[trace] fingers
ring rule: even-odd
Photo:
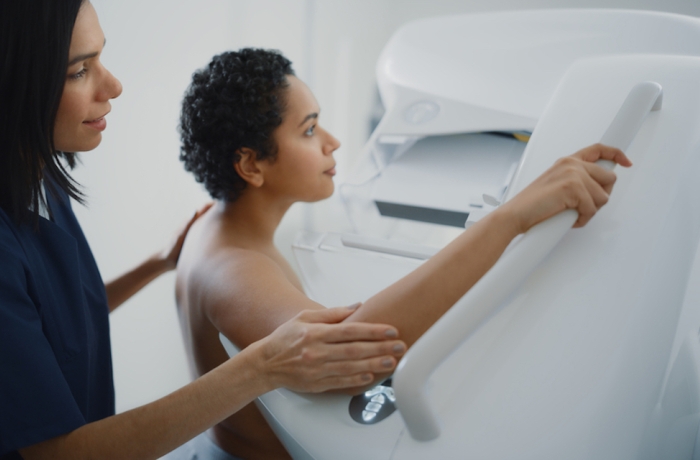
[[[388,340],[379,342],[359,342],[337,343],[325,343],[321,345],[313,347],[309,347],[304,350],[302,358],[304,361],[313,362],[317,360],[327,362],[362,360],[381,356],[386,357],[401,357],[406,351],[406,347],[405,343],[399,340]]]
[[[214,202],[209,202],[196,211],[193,216],[189,219],[181,233],[184,237],[189,230],[189,229],[197,219],[198,219],[204,214],[213,206]]]
[[[356,309],[356,305],[351,307],[304,311],[291,320],[282,325],[269,336],[261,341],[262,361],[270,382],[277,386],[282,386],[299,391],[324,391],[328,389],[359,387],[371,383],[375,376],[392,372],[407,349],[406,343],[396,339],[398,332],[394,327],[386,325],[351,322],[335,324],[347,317]]]
[[[330,308],[315,310],[307,310],[303,311],[296,316],[298,320],[309,323],[323,323],[332,324],[341,322],[356,310],[361,304],[359,302],[347,307]]]
[[[399,361],[394,357],[386,356],[365,360],[345,361],[325,364],[323,376],[317,375],[313,382],[307,384],[307,391],[316,392],[326,391],[331,389],[352,388],[360,387],[368,384],[378,375],[391,373],[395,368]]]
[[[620,150],[599,145],[591,147],[589,151],[594,153],[583,161],[583,165],[586,173],[582,177],[583,184],[585,188],[579,196],[579,202],[577,209],[579,216],[574,227],[584,227],[597,211],[608,202],[610,193],[611,193],[617,177],[613,172],[594,163],[588,161],[588,159],[602,159],[620,162],[625,166],[632,165]]]
[[[398,337],[398,331],[392,326],[380,324],[353,322],[338,324],[345,319],[357,309],[361,305],[358,303],[348,307],[342,308],[331,308],[319,310],[307,310],[300,313],[296,316],[297,321],[314,324],[317,323],[326,323],[317,325],[321,326],[313,329],[318,335],[319,340],[330,343],[361,341],[377,341],[381,340],[394,339]]]
[[[533,226],[566,209],[575,209],[580,215],[574,227],[584,226],[598,210],[607,203],[616,180],[616,174],[595,163],[599,160],[606,160],[627,167],[632,165],[631,161],[618,149],[600,144],[596,144],[580,150],[572,155],[561,158],[550,168],[515,197],[504,204],[501,209],[512,218],[516,231],[523,233]]]
[[[169,247],[162,251],[162,256],[167,265],[168,269],[174,269],[176,266],[187,235],[194,222],[211,208],[214,203],[207,203],[193,214],[191,218],[186,221],[179,229]]]
[[[626,155],[619,149],[601,144],[595,144],[581,150],[574,155],[588,162],[594,162],[598,160],[607,160],[612,161],[624,167],[632,166],[632,163]]]
[[[611,189],[615,179],[614,174],[592,163],[583,163],[581,170],[571,173],[568,179],[568,185],[566,189],[569,195],[567,207],[575,209],[579,215],[574,227],[582,227],[593,217],[598,210],[608,202],[609,198],[609,194],[605,187]],[[596,173],[602,175],[602,177],[596,177]],[[593,174],[589,173],[589,169],[593,171]],[[604,182],[605,186],[598,181]]]
[[[609,160],[626,167],[631,166],[631,161],[618,149],[600,144],[596,144],[583,149],[569,158],[583,160],[580,164],[583,168],[580,174],[571,173],[570,177],[571,181],[576,183],[580,181],[581,187],[570,187],[574,194],[569,199],[577,204],[573,206],[568,206],[576,209],[580,216],[573,227],[583,227],[601,207],[607,204],[617,177],[613,172],[595,163],[599,160]]]
[[[381,324],[354,322],[348,322],[335,325],[328,325],[319,329],[320,339],[328,343],[336,343],[360,341],[384,341],[388,339],[396,339],[398,336],[398,331],[392,326]]]
[[[585,162],[585,160],[582,164],[589,176],[596,182],[609,194],[617,178],[616,174],[612,171],[602,167],[595,163]]]
[[[584,226],[595,214],[606,201],[607,203],[607,195],[597,183],[590,178],[584,177],[583,182],[588,182],[588,184],[580,186],[583,190],[578,197],[578,204],[575,208],[578,213],[578,218],[574,225],[575,228]],[[593,195],[602,194],[605,198],[599,198],[601,204],[596,203],[596,200]]]
[[[361,387],[367,385],[374,380],[374,374],[355,374],[357,375],[345,376],[341,376],[329,377],[318,381],[307,391],[314,393],[337,389],[352,388]]]
[[[179,238],[184,241],[184,239],[190,228],[194,223],[198,219],[210,209],[214,204],[213,202],[209,202],[196,211],[192,217],[188,220],[179,233]]]
[[[193,221],[200,217],[208,211],[214,204],[214,202],[209,202],[201,207],[195,214]]]

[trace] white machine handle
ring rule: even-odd
[[[497,262],[463,297],[414,344],[400,362],[393,379],[397,407],[401,414],[411,436],[418,441],[429,441],[437,438],[440,433],[439,423],[427,396],[427,382],[430,376],[452,351],[481,326],[525,280],[558,243],[578,219],[576,210],[567,210],[533,227],[508,251]],[[641,82],[633,88],[602,138],[601,143],[625,151],[631,144],[649,112],[661,109],[662,87],[656,82]],[[610,170],[615,166],[611,161],[599,160],[598,163]]]

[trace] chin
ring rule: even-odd
[[[98,147],[102,141],[102,137],[101,133],[94,138],[89,141],[86,141],[82,147],[82,148],[75,150],[79,152],[84,152],[92,150]]]
[[[333,182],[331,182],[331,185],[326,192],[322,198],[319,199],[321,200],[326,199],[331,197],[333,195],[335,187]]]
[[[322,201],[329,198],[333,195],[334,189],[333,185],[332,187],[326,188],[321,192],[311,197],[308,197],[301,200],[300,201],[311,203]]]
[[[77,141],[62,143],[56,143],[55,147],[57,151],[68,152],[85,152],[93,150],[99,146],[101,142],[102,138],[101,133],[88,139],[82,139],[76,142]]]

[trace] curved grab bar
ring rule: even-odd
[[[440,433],[438,420],[428,400],[427,389],[428,378],[452,351],[486,321],[521,284],[553,249],[578,219],[576,210],[567,210],[533,227],[507,252],[496,263],[462,298],[415,343],[400,362],[393,379],[397,406],[412,437],[419,441],[429,441],[437,438]],[[600,143],[624,150],[631,144],[649,112],[661,109],[662,87],[656,82],[642,82],[633,87],[602,139]],[[615,166],[612,161],[599,160],[598,163],[610,170]]]

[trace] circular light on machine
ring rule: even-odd
[[[428,101],[421,101],[413,104],[406,109],[404,114],[404,118],[408,123],[415,124],[422,124],[432,120],[440,113],[440,106],[434,102]]]

